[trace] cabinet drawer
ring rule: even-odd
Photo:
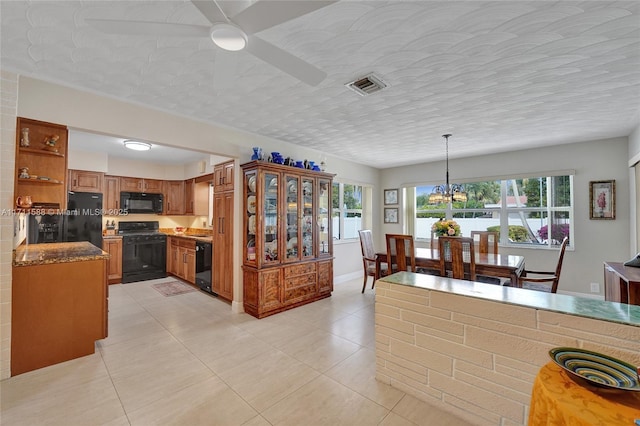
[[[315,273],[316,269],[316,263],[304,263],[306,264],[295,265],[288,267],[284,268],[284,275],[285,279],[292,277],[306,274]]]
[[[299,287],[303,287],[312,284],[315,286],[316,280],[316,273],[307,274],[290,278],[286,278],[284,282],[285,288],[286,290]]]
[[[302,283],[304,282],[289,283],[287,279],[285,282],[284,297],[285,303],[294,303],[307,298],[316,297],[317,293],[317,286],[315,282],[315,277],[312,275],[313,282],[308,283],[308,282]]]
[[[180,238],[178,241],[179,241],[179,246],[182,247],[193,249],[195,250],[195,240],[191,240],[185,239]]]

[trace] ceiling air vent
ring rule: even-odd
[[[381,90],[388,86],[378,77],[372,73],[367,75],[349,83],[345,84],[345,86],[362,96],[366,96],[372,94]]]

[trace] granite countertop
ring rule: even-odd
[[[88,242],[64,242],[62,243],[32,244],[18,246],[14,252],[13,266],[26,266],[63,263],[94,260],[105,259],[109,259],[109,254],[101,249]]]
[[[546,293],[538,291],[482,283],[408,272],[399,272],[379,279],[388,283],[404,285],[488,300],[549,311],[624,324],[640,327],[640,306],[623,304],[596,299],[577,297],[567,295]]]
[[[192,240],[196,240],[208,242],[212,243],[213,239],[214,238],[210,235],[202,235],[196,234],[198,235],[188,234],[178,234],[170,232],[162,232],[164,233],[169,237],[175,237],[188,239]]]

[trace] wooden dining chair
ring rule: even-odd
[[[364,279],[362,291],[364,293],[367,281],[369,276],[373,277],[372,288],[373,289],[375,285],[375,281],[381,276],[386,275],[387,267],[387,263],[380,263],[380,270],[377,269],[377,257],[373,241],[371,230],[360,230],[359,232],[362,254],[364,273]]]
[[[474,281],[476,280],[476,272],[474,242],[472,238],[466,237],[452,237],[442,236],[438,238],[439,245],[440,267],[440,275],[458,279],[464,279]]]
[[[569,240],[568,237],[564,237],[560,247],[560,250],[555,271],[534,271],[525,269],[518,279],[518,287],[533,290],[552,293],[556,293],[557,291],[565,250]]]
[[[470,236],[474,241],[474,245],[478,254],[490,254],[497,255],[498,251],[499,233],[494,231],[471,231]],[[480,282],[501,285],[502,283],[501,278],[481,275],[477,275],[476,280]]]
[[[470,236],[474,241],[478,249],[478,253],[484,254],[488,254],[490,253],[496,255],[498,254],[499,233],[494,231],[471,231]]]
[[[386,234],[387,260],[389,273],[394,273],[400,271],[405,271],[416,272],[415,251],[414,239],[412,235],[396,234]]]

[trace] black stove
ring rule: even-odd
[[[118,233],[123,236],[123,273],[122,282],[127,283],[166,277],[166,235],[159,231],[159,221],[150,221],[130,222],[120,221],[118,225]]]

